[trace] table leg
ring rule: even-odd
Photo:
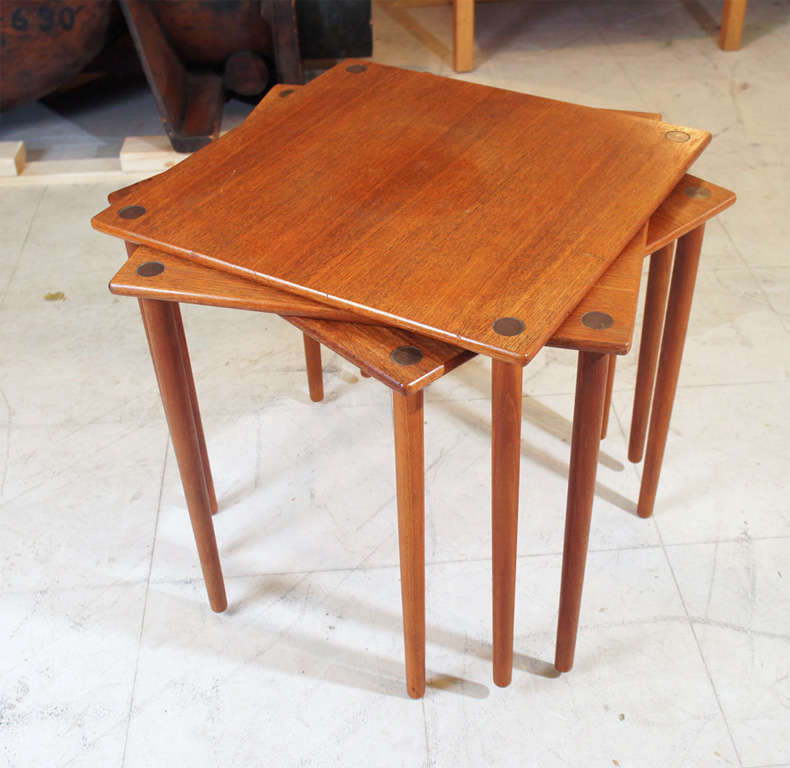
[[[718,43],[721,49],[727,51],[736,50],[740,48],[747,7],[747,0],[725,0],[722,15],[720,33]]]
[[[648,419],[653,391],[671,271],[675,246],[674,242],[665,246],[651,255],[641,337],[629,442],[628,458],[632,462],[637,463],[642,460],[648,423]]]
[[[190,403],[192,408],[204,476],[212,515],[216,514],[218,507],[211,469],[202,424],[190,361],[180,311],[175,304],[178,334],[182,357],[184,361]],[[142,311],[142,304],[140,304],[143,323],[150,346],[150,336],[145,315]],[[156,360],[154,366],[156,370]]]
[[[147,299],[139,300],[161,396],[180,473],[210,604],[214,611],[221,612],[228,606],[211,516],[211,508],[195,416],[194,403],[189,381],[188,368],[183,355],[179,308],[176,303]]]
[[[521,445],[520,433],[522,413],[522,367],[494,359],[492,363],[492,571],[493,593],[493,680],[497,686],[509,686],[512,676],[518,510]]]
[[[422,697],[425,690],[425,568],[424,537],[424,455],[423,432],[423,392],[410,394],[393,393],[394,428],[400,565],[407,690],[412,699]]]
[[[175,303],[175,316],[181,353],[184,365],[189,397],[191,404],[205,481],[212,515],[216,514],[218,506],[212,472],[208,455],[205,438],[195,385],[180,309]]]
[[[679,239],[672,276],[653,402],[637,512],[640,517],[646,518],[652,515],[678,379],[687,330],[704,232],[704,223]]]
[[[474,67],[474,0],[453,0],[454,47],[453,56],[453,64],[455,71],[460,72],[471,71]]]
[[[304,349],[310,399],[314,402],[319,402],[323,400],[324,394],[320,343],[303,332]]]
[[[607,376],[609,366],[608,355],[580,351],[578,361],[567,500],[559,612],[555,658],[555,666],[560,673],[572,669],[579,618],[597,469]]]
[[[608,355],[607,376],[603,408],[602,421],[600,435],[602,441],[607,435],[614,381],[617,356],[613,354]]]
[[[194,382],[180,310],[176,312],[179,329],[179,337],[182,356],[185,362],[186,372],[189,389],[189,394],[192,406],[207,489],[212,515],[217,513],[218,507],[213,479],[209,461]],[[125,240],[126,251],[130,258],[138,246]],[[144,313],[141,312],[143,319],[143,323],[150,346],[150,339]]]

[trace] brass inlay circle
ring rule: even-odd
[[[144,207],[137,205],[133,205],[131,206],[126,206],[121,208],[118,212],[119,217],[126,219],[135,219],[143,215],[147,211]]]
[[[358,64],[348,66],[346,69],[347,72],[357,74],[355,73],[360,73],[366,71],[367,67],[364,65]]]
[[[421,350],[413,346],[401,346],[392,350],[390,356],[393,361],[394,362],[400,365],[412,365],[422,360],[423,354]]]
[[[294,89],[285,89],[278,94],[282,98],[286,97],[290,95],[294,92]]]
[[[596,330],[601,330],[606,329],[612,326],[614,322],[612,316],[606,313],[597,311],[591,311],[582,316],[582,324],[587,327]]]
[[[165,271],[165,267],[162,263],[155,261],[150,262],[146,262],[140,265],[136,270],[137,274],[143,277],[152,277],[160,274]]]
[[[711,197],[711,192],[709,189],[699,186],[689,186],[684,189],[686,195],[692,198],[698,198],[707,199]]]
[[[523,332],[526,326],[520,319],[512,317],[503,317],[496,320],[492,325],[493,330],[499,335],[508,336],[514,336]]]
[[[672,142],[681,143],[688,141],[691,138],[689,134],[683,131],[675,130],[670,130],[665,133],[665,138]]]

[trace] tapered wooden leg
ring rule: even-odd
[[[181,351],[192,409],[198,443],[206,486],[212,515],[216,514],[218,507],[212,472],[208,455],[205,438],[192,369],[180,310],[176,303],[175,308],[175,315]]]
[[[704,232],[704,224],[679,239],[672,276],[653,402],[637,512],[640,517],[646,518],[652,515],[675,395],[687,330]]]
[[[643,454],[662,332],[675,244],[673,242],[651,255],[640,345],[629,442],[628,457],[630,461],[636,463],[641,461]]]
[[[180,312],[176,303],[176,322],[181,353],[185,368],[186,380],[190,402],[192,408],[198,444],[211,513],[213,516],[217,512],[218,506],[202,423],[190,360]],[[150,346],[150,336],[145,315],[142,311],[141,300],[137,300],[140,304],[143,323]],[[153,365],[156,369],[156,360]]]
[[[492,359],[492,571],[493,593],[493,680],[497,686],[509,686],[512,677],[518,511],[521,446],[520,434],[522,410],[522,367]]]
[[[211,516],[211,508],[196,424],[187,368],[183,355],[178,304],[141,298],[140,304],[161,396],[180,473],[210,604],[214,611],[221,612],[228,606]]]
[[[600,439],[603,440],[607,435],[614,381],[617,355],[613,354],[608,355],[607,376],[604,400]]]
[[[567,501],[559,612],[555,660],[555,666],[560,673],[572,669],[580,610],[597,468],[609,363],[608,356],[596,353],[580,352],[578,362]]]
[[[453,0],[454,30],[454,59],[453,64],[455,71],[460,72],[471,71],[474,67],[474,0]]]
[[[725,0],[723,9],[720,33],[718,43],[721,49],[727,51],[736,50],[740,48],[747,7],[747,0]]]
[[[179,336],[182,354],[185,365],[191,403],[194,417],[209,500],[212,515],[216,514],[218,507],[213,479],[205,439],[194,381],[180,310],[176,312],[179,329]],[[138,246],[127,241],[126,246],[127,252],[130,257]],[[141,304],[141,313],[146,334],[148,338],[148,330]]]
[[[303,332],[304,349],[310,399],[314,402],[319,402],[323,400],[324,394],[320,343]]]
[[[412,698],[421,698],[425,690],[425,640],[424,483],[423,404],[422,391],[412,394],[393,393],[393,403],[400,563],[407,691]]]
[[[675,243],[671,243],[650,255],[650,270],[647,277],[647,293],[645,297],[645,312],[642,321],[642,337],[639,343],[639,360],[636,371],[636,386],[634,390],[634,406],[631,416],[631,434],[628,440],[628,460],[636,463],[641,461],[645,448],[645,440],[656,373],[656,366],[658,362],[658,351],[661,344],[661,332],[664,328],[664,312],[667,306],[667,294],[669,290],[669,277],[672,273],[672,257],[675,252]]]

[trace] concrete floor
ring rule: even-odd
[[[619,361],[611,426],[602,451],[576,667],[558,678],[552,667],[575,365],[574,354],[548,350],[526,368],[514,683],[505,690],[492,685],[490,663],[489,370],[478,358],[428,389],[426,407],[429,692],[421,702],[404,693],[389,391],[325,352],[326,402],[308,402],[299,333],[276,318],[216,309],[184,308],[221,510],[215,520],[231,607],[221,616],[209,610],[135,301],[109,296],[105,285],[124,257],[120,244],[89,229],[89,219],[119,182],[0,188],[0,760],[2,766],[537,766],[790,767],[790,211],[790,31],[787,1],[751,0],[743,50],[724,54],[714,44],[719,2],[567,2],[478,4],[478,68],[468,79],[592,105],[662,112],[667,120],[709,129],[715,137],[693,171],[738,193],[739,202],[709,226],[655,517],[644,521],[634,515],[640,468],[627,463],[626,449],[636,354]],[[450,6],[413,8],[382,2],[375,7],[376,60],[450,75]]]

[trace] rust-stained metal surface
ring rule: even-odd
[[[270,26],[262,16],[260,0],[168,0],[149,3],[174,49],[185,64],[214,65],[224,65],[229,56],[241,51],[253,51],[271,59],[273,53]]]
[[[100,51],[105,44],[112,12],[112,0],[0,0],[0,111],[4,111],[24,102],[43,97],[80,72]]]

